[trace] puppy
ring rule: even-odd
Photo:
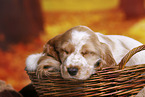
[[[63,78],[68,79],[84,80],[88,78],[93,74],[95,73],[95,68],[100,68],[110,66],[114,66],[116,63],[111,52],[110,51],[109,47],[103,43],[100,43],[97,37],[94,32],[86,27],[82,26],[78,26],[71,29],[62,34],[57,36],[50,40],[48,42],[45,46],[44,54],[48,54],[56,58],[56,60],[57,60],[61,62],[61,74]]]
[[[46,43],[44,51],[45,55],[49,54],[50,55],[56,59],[56,60],[61,62],[61,74],[64,79],[86,80],[87,79],[93,74],[95,73],[95,68],[102,69],[100,68],[113,66],[119,63],[123,56],[130,50],[135,47],[142,45],[141,43],[131,38],[123,36],[117,35],[104,35],[100,33],[96,33],[89,28],[85,26],[77,26],[70,29],[64,33],[57,36],[53,38]],[[127,64],[127,66],[129,66],[133,64],[136,64],[145,63],[143,56],[145,56],[145,51],[134,56]]]

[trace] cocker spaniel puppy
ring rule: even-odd
[[[69,79],[82,80],[88,79],[91,75],[95,73],[95,68],[102,69],[100,68],[113,66],[117,64],[118,64],[125,54],[130,50],[135,47],[142,45],[143,44],[131,38],[125,36],[115,35],[104,35],[100,33],[96,33],[89,28],[85,26],[77,26],[70,29],[64,33],[57,36],[51,39],[46,43],[44,51],[44,54],[47,55],[47,54],[55,58],[56,60],[61,62],[61,69],[60,67],[62,77],[65,79]],[[140,53],[138,53],[132,57],[130,61],[127,64],[127,66],[145,63],[143,56],[145,56],[145,52],[143,51]]]

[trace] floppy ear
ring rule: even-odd
[[[43,52],[46,56],[47,55],[54,57],[58,62],[59,60],[58,52],[56,51],[54,46],[53,46],[48,42],[49,43],[45,44]]]
[[[106,43],[101,43],[102,47],[101,45],[102,51],[101,55],[102,57],[102,67],[109,67],[117,65],[115,59],[114,59],[110,49],[109,49],[108,45],[104,44]]]
[[[60,53],[56,50],[56,46],[57,46],[61,43],[59,42],[63,40],[61,38],[62,34],[61,34],[59,35],[58,35],[51,39],[45,44],[43,52],[44,54],[50,56],[54,58],[58,61],[60,61],[59,54]]]

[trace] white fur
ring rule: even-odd
[[[117,35],[104,35],[100,33],[96,33],[96,34],[99,39],[99,41],[108,45],[112,53],[114,58],[117,63],[118,64],[125,55],[126,54],[132,49],[141,45],[143,44],[131,38],[125,36]],[[144,64],[145,62],[144,58],[145,56],[145,51],[140,51],[142,52],[139,52],[132,57],[126,65],[127,66],[142,64]]]
[[[38,64],[37,63],[41,56],[43,56],[43,54],[41,53],[37,54],[33,54],[28,56],[26,60],[26,69],[29,71],[35,71],[37,67]]]
[[[71,42],[76,46],[76,50],[77,48],[80,49],[80,47],[84,45],[87,41],[88,40],[90,35],[85,32],[80,32],[76,30],[73,30],[72,34],[71,32],[72,40],[71,38],[72,41]]]
[[[77,65],[77,67],[80,63],[84,63],[81,65],[85,65],[88,63],[86,61],[81,54],[80,51],[81,50],[83,45],[86,44],[87,40],[89,37],[89,35],[85,32],[83,32],[73,31],[72,36],[71,34],[72,38],[71,41],[72,43],[75,47],[75,51],[72,53],[71,54],[67,59],[66,65],[69,66],[71,64],[73,66]]]

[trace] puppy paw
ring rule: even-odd
[[[37,77],[40,79],[42,79],[44,77],[48,77],[52,74],[56,72],[59,72],[60,68],[60,63],[53,58],[49,56],[44,56],[40,58],[38,62],[36,73]]]

